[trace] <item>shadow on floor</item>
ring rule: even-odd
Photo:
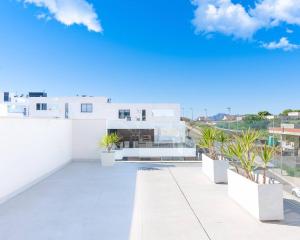
[[[294,226],[296,226],[300,227],[300,203],[297,201],[290,199],[284,199],[284,220],[282,221],[268,221],[264,223],[283,225]]]

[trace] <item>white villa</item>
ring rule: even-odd
[[[67,97],[48,97],[46,92],[31,92],[27,95],[18,95],[8,92],[0,92],[0,117],[5,118],[21,118],[41,120],[48,119],[64,120],[70,124],[72,128],[72,159],[95,159],[99,158],[99,147],[97,143],[105,133],[116,133],[121,137],[121,141],[117,148],[117,158],[128,160],[144,160],[169,158],[176,159],[190,159],[196,157],[196,149],[191,140],[186,138],[186,127],[184,122],[180,121],[180,104],[142,104],[112,103],[110,98],[104,97],[81,96]]]

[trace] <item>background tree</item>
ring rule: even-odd
[[[258,113],[258,117],[259,115],[262,119],[266,117],[267,116],[273,115],[269,112],[267,111],[261,111],[259,112]]]
[[[295,111],[291,109],[286,109],[280,114],[283,116],[288,116],[288,113]]]

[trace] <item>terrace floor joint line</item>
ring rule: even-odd
[[[176,178],[172,172],[169,167],[167,168],[169,173],[173,179],[178,188],[188,205],[190,209],[200,226],[209,240],[212,240],[212,238],[210,237],[203,224],[197,215],[195,211],[189,201],[187,197],[182,189],[179,184]]]

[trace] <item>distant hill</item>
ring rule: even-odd
[[[224,119],[224,117],[228,115],[228,114],[223,113],[219,113],[217,114],[209,117],[208,116],[209,120],[214,121],[220,121]]]

